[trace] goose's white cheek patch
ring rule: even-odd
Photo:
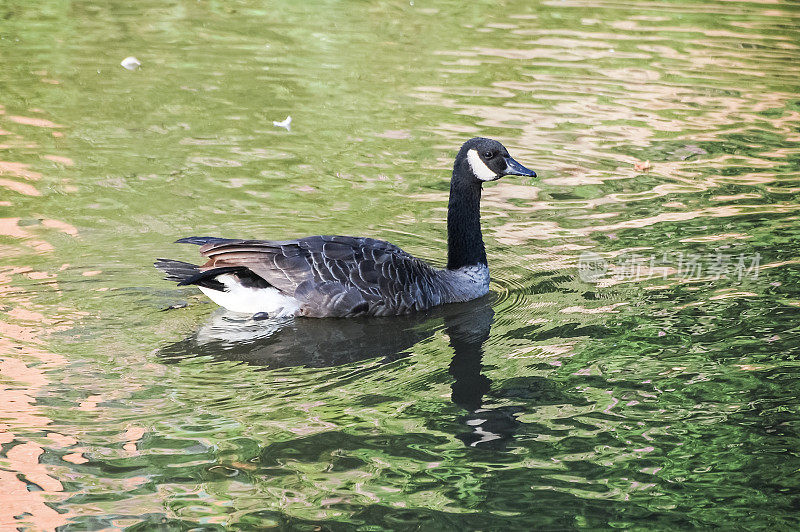
[[[496,179],[499,176],[493,171],[483,162],[475,149],[468,150],[467,159],[474,175],[479,179],[483,181],[488,181]]]

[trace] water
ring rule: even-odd
[[[798,9],[797,2],[626,1],[313,3],[236,1],[10,2],[0,4],[0,438],[0,527],[86,529],[247,529],[255,526],[305,530],[513,530],[629,527],[643,529],[709,528],[788,529],[799,526],[798,379],[800,128]],[[196,260],[196,248],[171,244],[177,237],[204,234],[275,239],[319,233],[354,234],[387,239],[439,265],[444,259],[447,180],[456,148],[473,134],[497,138],[540,179],[505,179],[484,188],[483,223],[493,281],[490,297],[397,320],[259,322],[223,316],[194,289],[177,289],[150,266],[157,256]],[[142,70],[126,71],[118,62],[134,54]],[[292,131],[272,126],[291,114]]]

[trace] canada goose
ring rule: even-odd
[[[201,266],[168,259],[157,259],[155,266],[166,273],[166,278],[182,285],[195,284],[213,301],[231,311],[251,314],[266,313],[271,317],[290,316],[327,317],[378,316],[400,315],[429,308],[440,304],[469,301],[488,293],[490,278],[480,224],[480,199],[483,182],[496,180],[506,175],[537,176],[534,172],[515,161],[501,143],[491,139],[476,137],[464,143],[456,157],[452,174],[447,222],[448,232],[448,260],[446,269],[435,268],[388,242],[364,237],[336,236],[314,236],[285,241],[243,240],[212,237],[187,237],[175,242],[200,245],[200,253],[209,260]]]

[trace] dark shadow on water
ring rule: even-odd
[[[341,319],[306,319],[260,320],[219,311],[193,335],[159,350],[158,354],[164,362],[173,364],[190,357],[209,357],[215,360],[240,361],[251,365],[272,368],[300,366],[317,368],[332,367],[377,358],[386,363],[408,356],[412,347],[431,336],[443,326],[454,352],[448,371],[454,379],[451,398],[454,404],[468,411],[460,420],[468,430],[456,436],[469,446],[503,447],[520,424],[515,418],[518,409],[482,409],[483,397],[490,390],[491,380],[481,373],[484,344],[490,335],[494,312],[491,306],[494,299],[491,295],[468,303],[448,305],[413,315],[385,318]]]

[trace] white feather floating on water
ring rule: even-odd
[[[287,129],[285,130],[290,131],[291,122],[292,120],[291,116],[287,116],[285,120],[278,122],[280,121],[273,121],[273,125],[277,127],[281,127]]]
[[[138,70],[141,66],[141,62],[137,58],[133,56],[129,56],[122,60],[120,64],[123,67],[128,70]]]

